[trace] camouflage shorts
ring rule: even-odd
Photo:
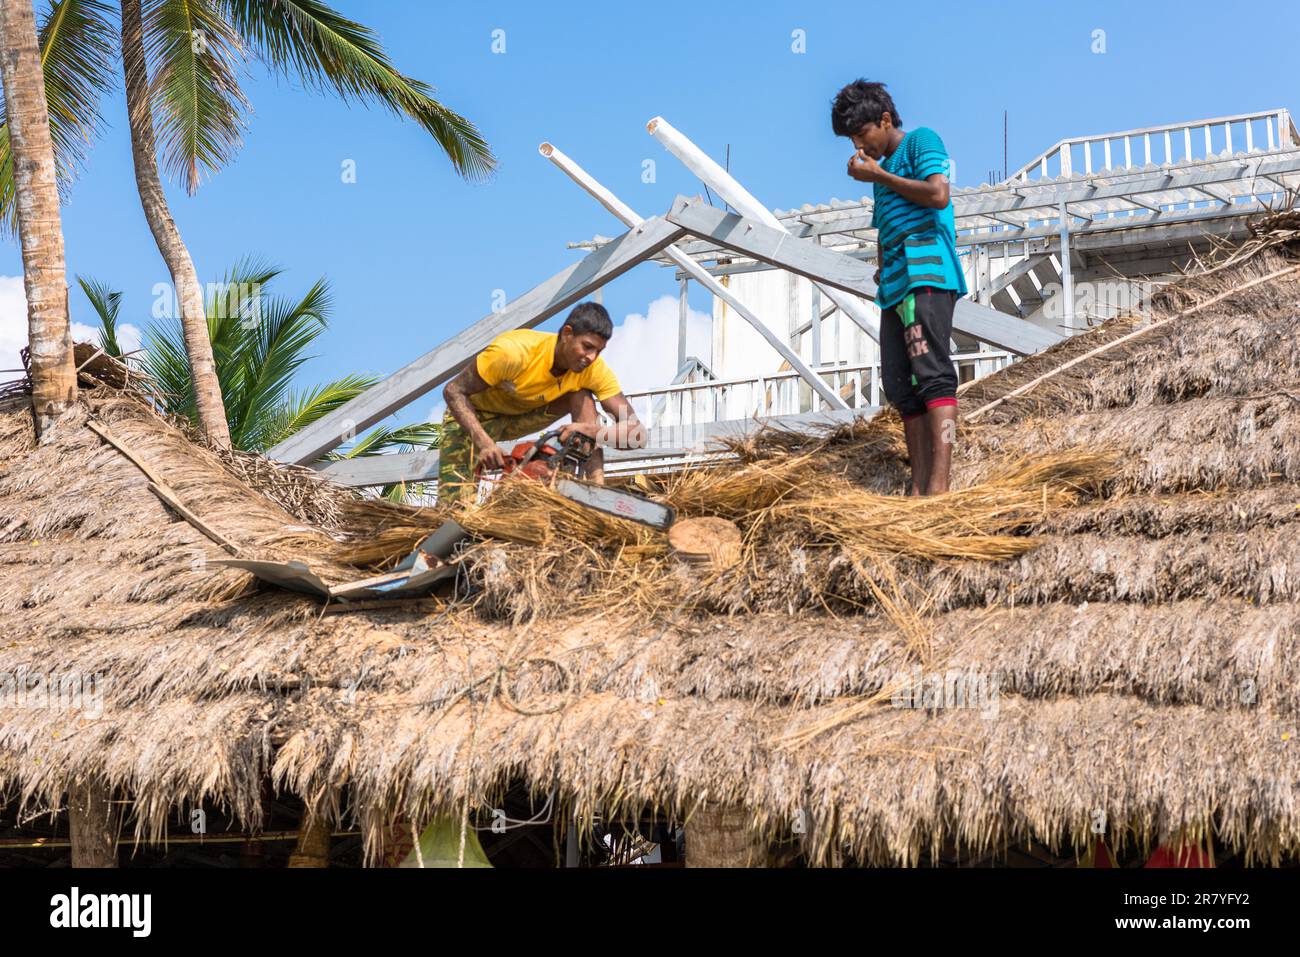
[[[477,480],[474,473],[477,462],[477,451],[470,436],[449,412],[443,418],[439,458],[438,504],[442,505],[476,496]],[[566,414],[550,412],[545,407],[515,415],[476,410],[476,415],[488,435],[498,442],[520,438],[545,429]]]

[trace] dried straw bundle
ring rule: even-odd
[[[617,607],[654,613],[672,607],[702,610],[716,605],[730,607],[739,593],[743,604],[760,603],[774,565],[789,564],[788,541],[797,540],[805,550],[829,550],[844,557],[887,615],[896,604],[899,620],[912,614],[891,583],[894,561],[996,561],[1018,556],[1035,546],[1035,539],[1018,533],[1097,490],[1116,468],[1115,455],[1104,452],[1069,450],[1012,462],[986,482],[942,496],[919,499],[875,494],[836,474],[816,471],[812,453],[783,455],[751,462],[735,471],[704,469],[683,473],[666,492],[681,516],[718,516],[737,522],[745,536],[742,560],[736,567],[705,575],[670,556],[664,536],[634,524],[582,508],[535,482],[518,482],[460,520],[475,531],[514,543],[476,552],[469,560],[485,586],[484,611],[520,620],[563,609],[608,612]],[[809,589],[809,604],[819,600],[821,589]],[[800,574],[817,575],[815,562]]]

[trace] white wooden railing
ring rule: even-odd
[[[1188,123],[1170,124],[1062,140],[1010,176],[1008,182],[1050,178],[1156,164],[1165,165],[1230,153],[1293,148],[1300,143],[1288,109],[1207,119]]]
[[[825,403],[794,370],[789,370],[741,378],[674,384],[628,395],[639,418],[651,428],[686,426],[761,416],[788,415],[825,410]],[[839,393],[851,408],[866,408],[882,405],[885,401],[881,391],[879,363],[853,365],[823,366],[816,369],[831,388]],[[979,378],[1002,369],[1012,361],[1013,355],[1002,350],[956,354],[952,357],[960,378]]]

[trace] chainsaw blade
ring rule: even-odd
[[[554,489],[567,498],[587,507],[666,532],[674,523],[676,516],[675,510],[672,506],[657,502],[640,495],[602,485],[581,481],[561,475],[556,478]]]

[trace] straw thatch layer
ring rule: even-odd
[[[0,786],[29,812],[58,808],[74,783],[100,780],[128,802],[135,834],[158,840],[179,808],[207,800],[255,829],[267,776],[328,820],[356,818],[374,855],[390,822],[482,806],[517,781],[588,817],[651,806],[684,816],[702,801],[745,805],[757,829],[779,834],[801,815],[809,860],[914,863],[953,838],[970,855],[1029,839],[1066,851],[1087,847],[1099,822],[1113,847],[1214,834],[1219,845],[1271,864],[1300,850],[1295,724],[1300,710],[1300,605],[1296,523],[1300,510],[1300,414],[1294,284],[1283,280],[1212,308],[1073,368],[1035,399],[1012,400],[962,431],[952,496],[918,503],[896,496],[907,470],[896,417],[886,415],[828,436],[769,436],[740,448],[740,465],[674,480],[663,490],[684,513],[726,516],[745,532],[743,563],[716,573],[674,559],[654,533],[572,510],[523,485],[464,519],[497,536],[465,560],[477,605],[428,603],[327,615],[316,600],[257,586],[248,576],[208,565],[229,551],[164,504],[139,466],[88,427],[101,422],[214,533],[248,557],[301,558],[334,582],[387,563],[442,517],[312,490],[311,479],[206,450],[132,398],[93,390],[37,445],[21,403],[0,407],[0,697],[6,674],[104,675],[102,713],[0,702]],[[1120,319],[963,391],[963,408],[990,401],[1138,325]],[[1263,259],[1166,297],[1170,311],[1268,273]],[[909,696],[936,675],[968,696],[959,701]]]

